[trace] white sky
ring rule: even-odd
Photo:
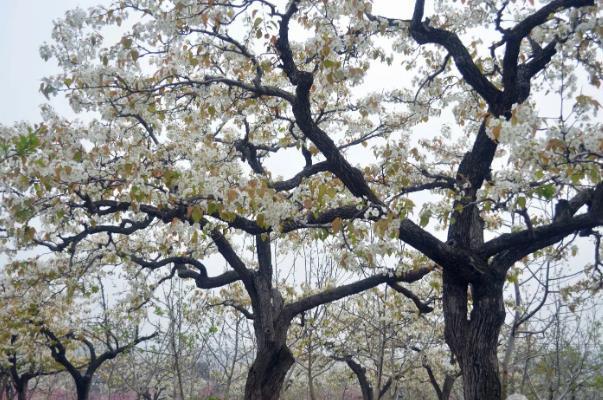
[[[25,120],[33,122],[39,119],[39,107],[45,100],[39,89],[42,78],[58,71],[53,60],[46,62],[40,58],[38,48],[45,41],[49,41],[54,20],[62,16],[68,10],[79,6],[83,8],[100,4],[110,4],[111,0],[0,0],[0,61],[0,81],[2,89],[0,93],[0,124],[11,124],[16,121]],[[409,10],[412,1],[405,0],[395,7],[401,11],[400,15],[392,15],[391,5],[386,2],[376,2],[374,11],[378,14],[383,11],[383,6],[388,9],[388,16],[401,17],[405,10]],[[60,111],[67,111],[66,101],[61,102],[59,97],[54,97],[52,103]]]
[[[9,124],[21,120],[35,121],[39,119],[39,111],[38,106],[46,100],[39,91],[39,86],[42,78],[58,71],[53,61],[45,62],[40,58],[38,49],[43,42],[49,40],[53,26],[52,21],[60,17],[68,10],[79,6],[83,8],[98,4],[108,3],[108,0],[0,0],[0,61],[0,80],[2,89],[0,93],[0,123]],[[63,110],[57,97],[52,102],[59,110]]]

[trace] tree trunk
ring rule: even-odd
[[[450,375],[446,373],[443,385],[440,386],[431,368],[427,362],[422,365],[426,370],[428,374],[430,382],[436,393],[438,400],[448,400],[450,397],[454,383],[458,375],[456,376]]]
[[[359,384],[361,388],[362,396],[363,400],[374,400],[374,395],[372,386],[367,378],[366,373],[366,369],[359,364],[360,363],[355,362],[351,356],[344,357],[346,363],[356,376]]]
[[[314,388],[313,365],[313,350],[312,331],[310,331],[306,334],[308,334],[308,347],[307,345],[308,351],[308,368],[307,372],[308,386],[310,400],[316,400],[315,388]]]
[[[240,329],[240,325],[242,320],[239,316],[236,321],[235,330],[235,335],[234,352],[232,362],[230,368],[227,373],[227,381],[225,390],[224,395],[225,400],[230,400],[230,392],[235,369],[238,356],[239,341]]]
[[[245,388],[245,400],[278,400],[280,396],[281,391],[287,372],[294,363],[294,359],[293,355],[285,343],[273,343],[268,346],[258,349],[255,359],[248,373]]]
[[[470,286],[468,282],[457,279],[449,273],[444,272],[444,298],[445,334],[446,340],[459,362],[462,371],[465,400],[501,400],[501,385],[498,366],[497,349],[498,336],[505,317],[502,290],[504,280],[499,277],[488,276],[479,282],[474,282],[472,286],[472,310],[468,316],[468,290]]]
[[[15,391],[16,396],[18,400],[27,400],[27,394],[29,383],[30,378],[31,380],[32,375],[26,374],[19,376],[15,365],[11,370],[11,375],[13,379],[13,387]],[[8,397],[11,398],[11,396]]]
[[[88,377],[82,377],[82,379],[77,380],[76,383],[77,400],[87,400],[89,396],[91,381],[92,380]]]
[[[27,400],[27,388],[28,386],[26,381],[25,384],[20,385],[16,386],[15,387],[16,392],[18,400]]]
[[[456,380],[456,376],[452,376],[447,374],[446,373],[444,383],[442,388],[442,392],[440,400],[449,400],[451,395],[455,380]]]
[[[515,347],[515,331],[521,315],[520,316],[519,308],[521,304],[521,300],[518,281],[515,281],[514,284],[516,309],[511,327],[507,340],[507,344],[502,364],[502,397],[506,399],[509,389],[509,385],[512,374],[511,359],[512,359]]]

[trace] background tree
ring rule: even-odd
[[[593,288],[587,271],[569,267],[565,259],[578,249],[569,242],[550,248],[544,261],[526,264],[526,277],[518,268],[517,275],[508,276],[514,288],[514,317],[506,331],[507,338],[502,357],[502,371],[503,391],[507,393],[524,392],[528,398],[536,398],[544,393],[549,398],[577,397],[576,393],[585,398],[593,397],[592,391],[598,386],[597,379],[593,379],[592,368],[597,369],[601,361],[598,316],[600,306],[598,298],[593,296]],[[537,292],[530,285],[541,285],[543,289]]]
[[[154,336],[138,336],[137,329],[138,319],[144,313],[128,310],[115,301],[109,304],[101,278],[96,281],[86,274],[86,279],[78,280],[71,276],[58,274],[61,267],[47,265],[42,258],[36,262],[17,262],[2,269],[1,281],[3,310],[0,316],[5,329],[0,337],[2,348],[2,362],[12,378],[14,389],[19,399],[29,398],[28,384],[32,379],[65,371],[74,379],[78,399],[87,399],[94,375],[103,363],[130,349],[137,344]],[[136,325],[134,337],[130,342],[128,328]],[[99,355],[99,343],[107,347]],[[32,275],[31,270],[38,270]]]
[[[422,331],[427,338],[427,332],[416,316],[416,310],[408,311],[408,309],[391,288],[387,288],[383,291],[376,289],[356,297],[342,304],[342,311],[337,322],[346,336],[332,345],[335,359],[344,362],[355,375],[360,386],[365,400],[395,398],[397,390],[404,376],[412,369],[412,365],[416,358],[416,354],[410,347],[417,346],[415,332]]]
[[[0,272],[0,303],[2,307],[0,314],[0,323],[3,327],[0,337],[0,368],[6,381],[3,391],[8,398],[16,398],[20,400],[25,400],[30,397],[30,382],[35,382],[41,377],[58,373],[62,369],[55,365],[43,344],[43,337],[38,327],[43,321],[60,319],[64,312],[71,309],[64,296],[60,295],[61,285],[51,285],[48,280],[53,274],[41,274],[34,277],[27,274],[30,264],[26,263],[16,263],[10,268],[3,268]],[[66,326],[62,320],[61,327]]]
[[[151,336],[136,336],[131,342],[120,344],[118,339],[112,338],[110,342],[105,343],[108,348],[97,354],[97,350],[92,342],[81,334],[77,334],[70,332],[62,337],[58,336],[52,331],[45,327],[40,329],[48,339],[48,343],[53,359],[64,368],[71,376],[75,383],[78,400],[84,400],[88,399],[93,376],[101,365],[106,361],[130,349],[142,341],[150,339]],[[64,343],[68,341],[78,341],[85,345],[90,358],[86,361],[82,361],[80,357],[71,358],[68,354],[67,346]],[[85,367],[79,367],[82,363]]]
[[[210,320],[210,325],[200,324],[208,332],[205,356],[201,360],[203,367],[207,369],[209,381],[217,389],[220,396],[226,400],[239,398],[243,395],[245,383],[245,376],[253,361],[253,354],[255,350],[253,327],[244,315],[233,309],[226,309],[212,305],[212,310],[215,314]]]
[[[118,265],[121,276],[149,293],[157,283],[177,275],[194,280],[198,288],[215,288],[241,281],[251,309],[235,304],[253,323],[257,352],[247,378],[246,399],[277,398],[293,358],[285,340],[293,318],[307,310],[385,283],[418,280],[439,265],[443,270],[443,302],[446,340],[462,370],[465,399],[501,398],[497,353],[498,336],[505,317],[503,287],[508,270],[519,261],[577,233],[598,238],[597,228],[603,224],[603,186],[600,182],[602,128],[595,117],[599,102],[588,93],[601,82],[600,10],[593,0],[555,0],[544,3],[497,1],[437,2],[432,8],[417,0],[407,20],[378,14],[368,1],[321,2],[294,0],[284,4],[250,0],[231,2],[138,0],[71,12],[55,26],[52,43],[41,48],[43,58],[55,57],[64,72],[45,80],[40,89],[47,95],[65,92],[75,112],[91,112],[89,123],[64,119],[45,106],[41,125],[2,127],[2,226],[6,253],[42,246],[52,252],[55,266],[91,259],[89,270]],[[277,257],[310,240],[322,240],[340,267],[356,272],[356,280],[285,302],[275,275]],[[416,79],[369,94],[362,84],[389,67],[392,76],[413,75]],[[556,90],[563,100],[554,116],[537,95]],[[230,268],[216,275],[207,262],[219,254]],[[416,138],[428,126],[435,132]],[[417,194],[425,191],[431,194],[425,202]],[[292,160],[286,170],[278,160]]]
[[[171,380],[172,369],[168,361],[168,352],[163,350],[165,344],[162,337],[158,336],[153,340],[149,340],[103,365],[97,373],[109,397],[121,393],[134,393],[137,399],[146,400],[162,400],[167,399],[169,394],[173,392],[171,388],[172,378]]]

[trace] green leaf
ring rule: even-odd
[[[221,205],[215,202],[209,202],[208,205],[207,209],[207,213],[210,215],[215,215],[219,213],[222,207],[221,206]]]
[[[572,183],[578,185],[584,177],[585,175],[583,170],[576,170],[578,171],[574,171],[570,176]]]
[[[316,231],[317,238],[322,241],[326,240],[330,235],[330,233],[328,229],[321,229]]]
[[[232,212],[224,210],[220,211],[220,218],[225,221],[228,222],[233,222],[236,218],[236,214]]]
[[[554,185],[552,184],[541,185],[536,191],[536,194],[548,200],[552,199],[556,193],[556,189]]]
[[[74,153],[73,158],[73,160],[77,162],[81,162],[83,159],[83,153],[81,149],[79,149]]]
[[[194,206],[191,211],[191,219],[192,219],[194,223],[198,223],[201,220],[203,216],[203,212],[199,206]]]
[[[325,59],[323,62],[324,67],[332,69],[333,68],[335,68],[339,66],[339,64],[337,61],[333,61],[328,59]]]
[[[265,229],[268,228],[265,216],[263,213],[259,213],[256,218],[256,221],[257,223],[260,227]]]
[[[419,223],[421,227],[423,227],[427,226],[431,217],[432,213],[430,209],[428,209],[424,211],[423,212],[420,216],[420,221]]]
[[[22,206],[24,207],[19,207],[14,214],[14,215],[16,222],[20,223],[24,223],[26,222],[34,216],[35,212],[33,208],[26,205]]]
[[[592,167],[589,171],[589,177],[591,181],[591,182],[596,184],[600,182],[601,180],[601,174],[598,167]]]
[[[130,190],[130,196],[131,200],[135,201],[139,201],[138,202],[142,200],[144,196],[142,191],[139,186],[133,185]]]
[[[517,200],[517,206],[522,209],[525,209],[526,207],[526,198],[522,196],[519,196]]]
[[[40,142],[36,132],[30,130],[27,134],[21,135],[16,139],[15,146],[15,151],[18,156],[24,156],[31,153],[39,146]]]

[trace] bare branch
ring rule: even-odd
[[[420,313],[423,314],[429,313],[433,311],[433,307],[429,306],[428,304],[421,301],[419,297],[410,290],[404,287],[396,282],[389,282],[388,284],[391,288],[400,293],[411,300],[416,306]]]
[[[431,266],[422,268],[396,275],[392,273],[384,274],[386,273],[379,274],[348,284],[325,290],[319,293],[305,297],[292,303],[285,305],[283,313],[289,320],[298,314],[323,304],[335,301],[344,297],[352,295],[377,286],[383,283],[394,282],[413,282],[418,280],[433,270]]]

